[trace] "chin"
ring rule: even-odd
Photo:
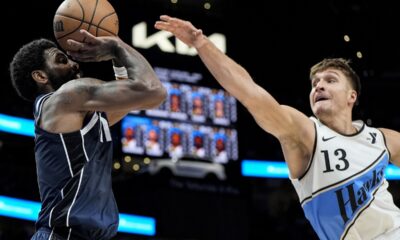
[[[313,108],[313,112],[315,116],[319,118],[320,116],[326,114],[328,112],[327,109],[322,108],[324,107],[315,107],[317,108]]]

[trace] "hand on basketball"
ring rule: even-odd
[[[175,18],[165,15],[161,15],[160,18],[161,21],[157,21],[155,24],[156,29],[168,31],[175,35],[177,38],[186,44],[191,47],[200,48],[206,43],[205,38],[203,34],[201,29],[197,29],[197,28],[193,26],[191,22],[182,20],[177,18]]]
[[[79,32],[82,36],[83,41],[81,42],[71,39],[66,40],[68,45],[69,45],[69,49],[75,49],[67,51],[67,54],[71,56],[74,60],[84,62],[97,62],[110,60],[114,58],[114,50],[117,45],[118,37],[104,36],[100,37],[96,37],[87,31],[82,29]]]

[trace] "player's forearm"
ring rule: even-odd
[[[113,60],[113,64],[116,64],[118,68],[122,66],[127,69],[128,77],[133,80],[138,81],[143,81],[147,85],[152,86],[156,86],[160,84],[159,80],[153,69],[146,59],[137,51],[131,47],[127,44],[121,41],[119,41],[115,49],[115,57]]]
[[[229,93],[242,102],[249,96],[249,92],[254,83],[251,77],[247,71],[241,66],[234,61],[225,54],[218,49],[210,40],[204,37],[204,41],[201,45],[197,50],[200,57],[208,69],[215,78]]]
[[[136,82],[140,82],[142,86],[146,87],[145,89],[153,94],[157,94],[154,97],[160,96],[162,102],[166,96],[165,89],[151,66],[145,58],[141,54],[131,47],[124,42],[120,41],[117,46],[115,52],[115,57],[112,63],[118,66],[124,66],[127,71],[128,79],[133,80]]]

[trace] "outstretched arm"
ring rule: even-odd
[[[221,85],[247,108],[261,127],[266,131],[278,138],[283,148],[284,153],[293,177],[300,175],[305,169],[313,150],[314,139],[315,133],[312,121],[303,114],[295,109],[287,106],[280,105],[267,91],[256,84],[246,70],[218,49],[207,37],[203,35],[202,30],[195,28],[190,22],[164,15],[156,22],[155,27],[160,30],[165,30],[174,34],[179,40],[196,49],[201,59],[212,74]]]
[[[256,119],[259,125],[268,132],[279,138],[283,135],[287,134],[288,125],[293,121],[288,113],[289,109],[281,106],[268,92],[255,83],[247,71],[241,66],[219,50],[207,37],[203,35],[202,30],[195,28],[190,22],[164,15],[160,17],[161,21],[157,21],[155,25],[157,29],[168,31],[172,33],[183,42],[196,49],[201,59],[208,69],[219,83],[231,94],[241,102],[251,113]]]

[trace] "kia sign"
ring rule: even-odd
[[[161,51],[168,53],[177,53],[175,54],[194,56],[197,54],[196,50],[193,48],[188,46],[179,40],[174,37],[174,40],[170,39],[173,35],[172,33],[165,31],[160,31],[156,32],[149,36],[147,34],[147,22],[140,22],[132,27],[132,45],[139,48],[148,49],[153,47],[158,46]],[[207,37],[223,52],[226,53],[226,39],[225,35],[218,33],[214,33]]]

